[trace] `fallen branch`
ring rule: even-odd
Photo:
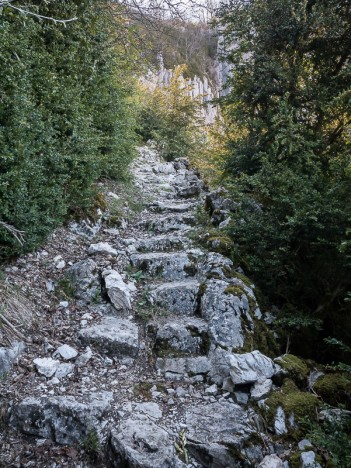
[[[57,19],[52,17],[48,17],[43,15],[38,14],[20,7],[14,6],[12,3],[13,0],[9,0],[3,1],[0,0],[0,14],[3,7],[7,7],[17,11],[22,14],[32,16],[37,18],[54,22],[54,23],[65,24],[75,21],[79,18],[76,17],[67,19]]]
[[[25,232],[23,231],[21,231],[6,223],[2,221],[0,221],[0,228],[1,226],[4,228],[13,235],[20,244],[21,245],[23,246],[25,242],[24,236]]]
[[[24,341],[26,342],[28,341],[26,337],[7,319],[4,315],[0,314],[0,321],[1,321],[6,325],[17,335]]]

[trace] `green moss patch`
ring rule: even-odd
[[[283,408],[287,419],[293,414],[296,422],[306,417],[308,417],[315,421],[318,408],[321,406],[321,402],[316,395],[306,392],[301,392],[292,380],[288,379],[284,383],[280,391],[275,392],[266,400],[266,404],[268,407],[267,415],[269,423],[273,425],[277,409],[280,405]]]
[[[322,398],[324,402],[334,406],[343,405],[349,409],[351,409],[351,375],[344,373],[329,373],[319,378],[313,387],[315,392]]]
[[[287,354],[281,357],[280,357],[275,360],[282,368],[288,372],[292,380],[301,388],[307,386],[307,379],[309,375],[310,371],[308,366],[305,361],[298,357],[291,354]]]

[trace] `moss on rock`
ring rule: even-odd
[[[290,354],[285,355],[280,357],[275,360],[283,369],[287,371],[289,375],[297,385],[301,388],[305,387],[307,384],[307,379],[309,375],[310,371],[309,367],[304,360],[294,355]]]
[[[323,401],[333,406],[344,405],[347,409],[351,409],[351,375],[344,373],[329,373],[319,378],[313,387],[315,392],[323,399]]]
[[[321,406],[321,402],[316,395],[306,392],[300,391],[292,379],[287,379],[280,390],[273,393],[270,396],[266,401],[266,405],[268,406],[267,415],[269,423],[273,426],[276,412],[280,405],[283,409],[288,419],[292,414],[297,422],[307,416],[312,419],[316,419],[317,409]]]
[[[218,234],[214,235],[211,235],[208,239],[206,245],[208,247],[212,250],[221,254],[229,256],[234,246],[234,244],[231,238],[227,236],[223,235],[219,235]]]

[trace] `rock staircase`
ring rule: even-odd
[[[49,345],[36,360],[33,371],[26,379],[25,390],[14,397],[8,410],[10,428],[35,438],[37,445],[50,438],[53,443],[87,447],[90,443],[102,455],[98,462],[85,462],[84,466],[143,467],[147,468],[269,466],[282,467],[283,463],[275,454],[277,448],[264,432],[261,418],[250,405],[250,401],[261,402],[271,392],[273,381],[282,371],[272,360],[250,346],[254,340],[257,323],[263,319],[252,288],[234,270],[231,260],[217,253],[203,250],[194,245],[188,234],[197,226],[196,209],[203,204],[204,185],[196,172],[190,168],[184,159],[164,164],[153,149],[143,148],[133,168],[137,189],[151,200],[146,209],[121,235],[110,234],[106,242],[90,246],[85,257],[66,270],[65,275],[71,282],[78,306],[85,312],[64,354]],[[113,257],[120,254],[121,242],[125,247],[126,263],[130,263],[129,274],[115,266]],[[265,456],[271,465],[260,465]],[[143,279],[138,283],[132,280],[133,276]],[[143,314],[148,317],[147,321],[139,319]],[[82,466],[72,461],[71,466]]]

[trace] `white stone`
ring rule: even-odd
[[[208,395],[216,396],[218,392],[218,388],[216,384],[213,384],[213,385],[207,388],[206,387],[205,394]]]
[[[101,243],[91,244],[88,250],[88,254],[93,255],[98,254],[102,254],[114,256],[117,256],[118,254],[117,250],[112,247],[107,243],[103,242],[99,242]]]
[[[266,379],[270,379],[274,374],[275,370],[273,361],[269,358],[256,350],[250,353],[238,354],[228,354],[227,358],[230,369],[230,375],[234,384],[235,385],[242,384],[246,384],[258,382],[264,382]]]
[[[298,447],[300,451],[304,451],[307,448],[312,448],[313,445],[312,444],[309,440],[305,439],[303,439],[298,443]]]
[[[256,401],[266,398],[269,394],[271,392],[273,383],[271,379],[267,379],[263,382],[256,382],[251,390],[251,399],[255,400]]]
[[[86,365],[92,357],[93,354],[91,348],[89,347],[87,347],[84,353],[79,356],[76,361],[76,365],[79,367],[82,367]]]
[[[62,260],[56,264],[56,268],[59,269],[63,269],[66,265],[65,261],[63,260]]]
[[[102,273],[102,277],[104,278],[106,290],[111,302],[117,311],[131,310],[131,302],[130,291],[127,284],[123,280],[121,275],[117,271],[113,270],[104,270]]]
[[[285,414],[283,409],[280,405],[277,409],[277,410],[274,423],[274,427],[276,435],[282,435],[287,433],[287,431],[285,419]]]
[[[282,461],[277,455],[273,454],[274,455],[267,455],[258,466],[258,468],[284,468],[284,465]]]
[[[63,378],[73,373],[74,371],[74,367],[76,367],[72,364],[67,363],[63,363],[59,365],[55,373],[55,377],[59,378],[57,379]]]
[[[62,301],[59,303],[60,307],[64,308],[68,308],[69,304],[67,301]]]
[[[54,357],[60,356],[65,360],[70,360],[75,358],[76,356],[77,358],[78,353],[74,348],[66,344],[65,344],[57,348],[57,349],[54,355]]]
[[[317,461],[316,463],[315,454],[313,451],[307,451],[309,452],[305,452],[301,453],[301,456],[302,468],[321,468],[321,466]]]
[[[58,368],[60,364],[60,362],[51,358],[38,358],[33,360],[33,362],[39,374],[44,375],[44,376],[49,378],[53,376]]]

